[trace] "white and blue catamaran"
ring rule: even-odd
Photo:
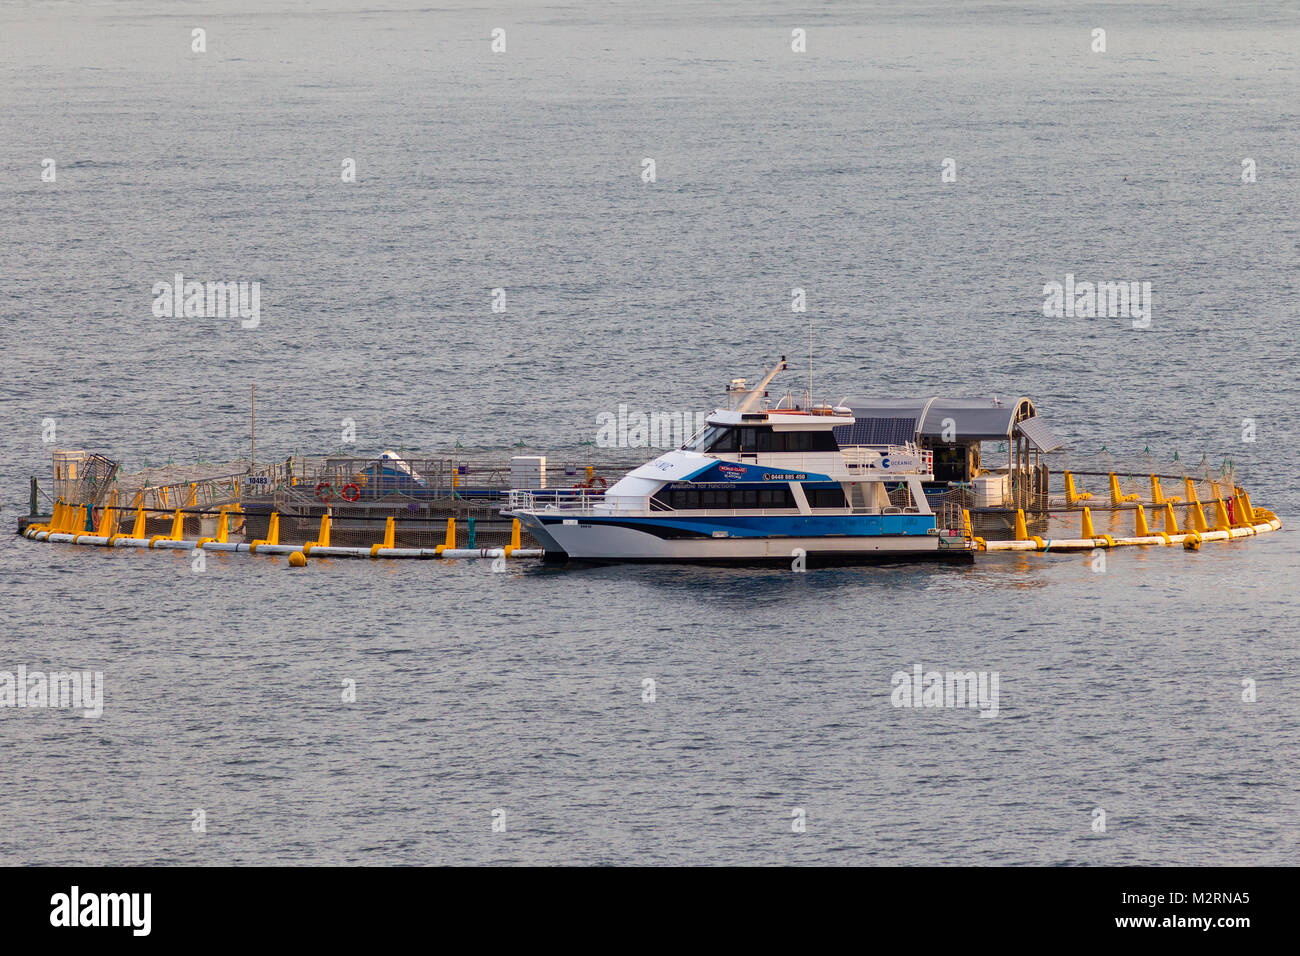
[[[704,428],[682,446],[636,468],[602,493],[512,491],[508,510],[541,545],[548,559],[605,562],[785,563],[803,558],[808,566],[912,560],[971,561],[972,554],[961,534],[940,529],[921,484],[932,479],[932,453],[909,441],[898,444],[849,444],[837,440],[836,429],[851,440],[855,419],[850,409],[824,404],[813,406],[807,395],[801,408],[789,394],[774,405],[765,398],[767,384],[787,367],[784,358],[753,389],[737,378],[728,388],[734,407],[713,412]]]

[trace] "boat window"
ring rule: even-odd
[[[720,429],[721,434],[719,434],[709,447],[709,451],[722,452],[735,452],[739,450],[738,445],[738,429]]]
[[[698,451],[710,450],[717,439],[729,429],[718,426],[709,426],[685,446],[683,450]]]
[[[706,431],[701,437],[687,446],[688,450],[694,450],[729,453],[746,452],[789,452],[836,451],[839,447],[831,430],[803,432],[775,431],[768,427],[745,427],[727,428],[715,426]]]
[[[847,506],[842,488],[833,489],[819,489],[805,490],[810,506],[814,508],[842,508]]]
[[[796,507],[792,493],[785,482],[777,486],[749,487],[735,487],[711,489],[697,489],[681,486],[661,489],[653,497],[675,510],[711,509],[716,510],[779,509]]]

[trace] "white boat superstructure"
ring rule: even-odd
[[[548,557],[595,561],[789,562],[801,558],[817,563],[910,559],[970,560],[969,552],[962,538],[941,534],[921,483],[932,478],[932,455],[913,443],[841,446],[833,429],[855,424],[850,411],[825,404],[801,409],[788,397],[774,406],[756,407],[766,385],[785,365],[784,360],[753,390],[737,379],[728,390],[746,395],[737,408],[717,410],[708,416],[705,427],[682,446],[634,469],[603,493],[512,491],[509,510],[540,543]]]

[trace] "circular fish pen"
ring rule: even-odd
[[[556,499],[599,501],[606,487],[631,465],[626,462],[548,467],[540,456],[518,456],[509,463],[403,458],[390,451],[373,458],[291,458],[272,464],[147,468],[125,477],[110,458],[60,450],[55,452],[55,495],[49,516],[38,515],[36,482],[33,478],[32,515],[20,522],[19,532],[31,540],[84,546],[379,559],[540,558],[544,553],[512,517],[502,516],[512,491],[522,487],[547,488]],[[1282,522],[1273,512],[1255,505],[1228,462],[1212,473],[1204,458],[1195,471],[1158,471],[1150,457],[1124,469],[1107,453],[1098,461],[1081,461],[1065,455],[1025,458],[1028,467],[984,470],[976,481],[932,482],[925,493],[942,533],[980,552],[1065,552],[1134,546],[1184,546],[1187,550],[1279,530]]]

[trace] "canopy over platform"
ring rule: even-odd
[[[857,420],[853,426],[847,426],[843,436],[836,428],[837,438],[841,444],[877,444],[877,436],[916,441],[949,437],[959,442],[1012,440],[1021,425],[1035,419],[1036,411],[1029,398],[932,398],[889,398],[845,402]],[[1061,445],[1045,428],[1034,428],[1044,444],[1056,444],[1046,449],[1028,430],[1022,433],[1044,451]]]

